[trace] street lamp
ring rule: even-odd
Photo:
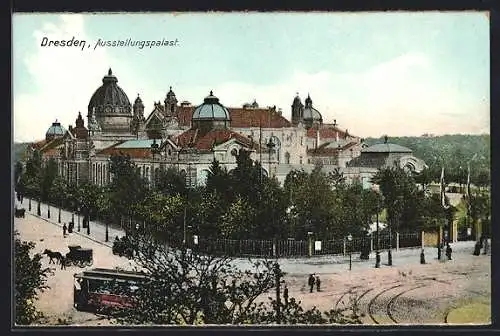
[[[62,205],[61,207],[61,201],[59,205],[58,216],[58,223],[61,223],[61,209]]]
[[[351,272],[352,268],[352,247],[351,249],[352,236],[350,233],[347,237],[347,239],[349,242],[348,247],[349,245],[349,269]]]
[[[79,233],[81,231],[80,220],[80,212],[81,208],[79,206],[77,209],[78,222],[77,229]]]
[[[90,216],[87,214],[88,215],[84,216],[84,221],[85,219],[86,217],[87,219],[87,235],[90,235]],[[87,212],[86,208],[85,209]]]

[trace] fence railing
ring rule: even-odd
[[[310,240],[297,240],[293,239],[283,240],[240,240],[196,238],[196,242],[192,241],[188,242],[189,246],[202,253],[213,254],[221,254],[234,257],[238,256],[269,257],[301,257],[327,255],[346,255],[350,253],[361,253],[363,250],[371,252],[377,250],[377,242],[376,235],[354,238],[351,240],[344,239],[320,241]],[[386,250],[390,248],[397,250],[403,248],[416,248],[422,245],[422,237],[421,233],[407,233],[381,234],[379,238],[379,250]]]
[[[391,249],[398,250],[404,248],[416,248],[422,246],[422,232],[404,232],[400,233],[396,232],[391,234],[384,232],[379,235],[378,240],[376,233],[363,237],[353,237],[350,241],[346,238],[330,240],[297,240],[292,238],[285,240],[248,240],[214,239],[196,236],[191,233],[187,234],[186,239],[187,246],[196,250],[201,253],[239,257],[301,257],[331,255],[346,255],[350,253],[360,253],[364,251],[374,252],[377,248],[381,251]],[[147,224],[143,221],[128,218],[123,221],[122,225],[125,227],[139,229]],[[181,243],[180,241],[172,242],[171,243],[177,245]]]

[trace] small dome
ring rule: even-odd
[[[88,107],[89,115],[93,113],[95,108],[96,117],[117,114],[131,114],[131,104],[126,94],[117,84],[117,77],[112,74],[112,70],[109,68],[108,74],[102,78],[103,84],[95,91],[90,100]]]
[[[306,105],[303,111],[303,119],[306,121],[317,121],[322,123],[323,119],[321,113],[312,106],[312,100],[309,95],[308,96],[305,101]]]
[[[291,105],[302,105],[302,103],[298,93],[297,92],[295,99],[294,97],[293,104]]]
[[[210,95],[205,98],[203,104],[196,107],[193,113],[192,118],[193,121],[200,120],[213,120],[230,121],[230,114],[227,108],[220,104],[218,98],[214,96],[212,91],[210,91]]]
[[[172,91],[172,87],[170,85],[170,89],[166,96],[167,98],[171,98],[175,97],[175,93]]]
[[[46,138],[50,138],[59,137],[63,136],[66,132],[65,128],[56,120],[48,129],[46,133]]]
[[[140,97],[138,93],[136,100],[134,102],[134,106],[136,106],[140,105],[144,106],[141,98]]]

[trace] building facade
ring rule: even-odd
[[[294,97],[291,107],[291,120],[287,120],[275,106],[262,108],[256,102],[244,104],[240,107],[226,107],[212,91],[198,106],[186,101],[179,102],[171,86],[163,102],[154,102],[153,110],[146,116],[143,102],[139,94],[132,105],[124,90],[118,86],[118,78],[109,70],[102,80],[102,84],[91,96],[87,110],[87,127],[80,112],[75,121],[75,126],[70,125],[66,131],[57,121],[48,129],[45,139],[34,143],[29,149],[41,151],[43,159],[53,158],[58,164],[59,172],[68,182],[78,184],[89,182],[99,185],[106,185],[111,181],[109,157],[116,154],[129,155],[139,169],[143,177],[152,182],[158,170],[173,166],[185,175],[187,184],[193,186],[205,183],[210,165],[215,158],[230,171],[236,167],[236,152],[241,149],[250,150],[252,159],[261,162],[264,174],[275,176],[282,184],[290,171],[296,169],[311,171],[316,164],[321,164],[325,171],[341,170],[349,181],[360,180],[365,187],[370,187],[370,178],[382,165],[365,163],[378,161],[365,158],[370,152],[359,138],[340,128],[335,120],[333,124],[324,123],[322,115],[313,105],[312,98],[308,95],[303,104],[298,94]],[[400,164],[419,171],[425,165],[407,150]]]

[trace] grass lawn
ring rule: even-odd
[[[450,311],[447,318],[447,322],[451,324],[491,324],[491,298],[483,298],[469,303],[456,308]]]

